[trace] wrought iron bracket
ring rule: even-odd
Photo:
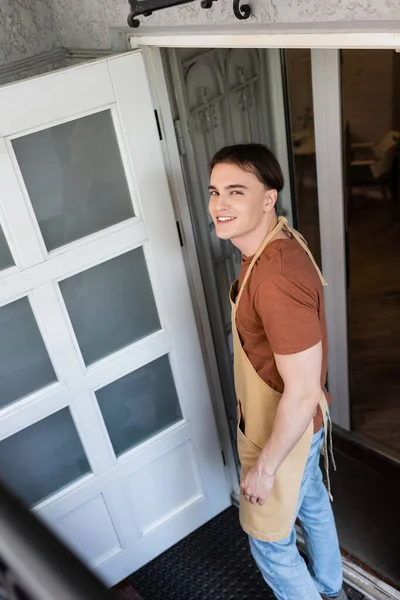
[[[140,23],[138,16],[142,15],[145,17],[151,16],[153,12],[167,8],[189,3],[190,3],[196,0],[128,0],[131,10],[128,16],[128,25],[133,28],[139,27]],[[251,8],[249,4],[240,5],[240,0],[233,0],[233,11],[236,17],[241,20],[247,19],[251,14]],[[202,8],[207,9],[211,8],[213,4],[216,0],[201,0],[200,4]]]
[[[251,14],[251,8],[249,4],[246,4],[240,5],[240,0],[233,0],[233,10],[236,17],[240,20],[245,20],[249,18]]]

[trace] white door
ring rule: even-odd
[[[110,584],[115,584],[231,504],[191,303],[187,282],[142,55],[136,52],[56,72],[0,89],[0,477]]]

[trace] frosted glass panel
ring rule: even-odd
[[[13,265],[14,265],[14,262],[1,226],[0,227],[0,271]]]
[[[152,333],[160,328],[160,324],[142,247],[138,248],[60,282],[60,286],[81,351],[86,364],[90,364]]]
[[[132,217],[134,212],[113,124],[111,112],[107,110],[39,131],[13,140],[12,145],[46,245],[49,251]]]
[[[0,308],[0,407],[7,405],[55,381],[56,376],[29,303],[28,298],[25,297]]]
[[[29,505],[35,504],[88,473],[90,468],[79,437],[72,419],[69,409],[65,408],[36,423],[0,442],[0,478],[19,496]]]
[[[116,454],[119,455],[147,439],[176,422],[182,418],[179,402],[168,357],[164,356],[97,391],[96,396]]]

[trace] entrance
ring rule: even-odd
[[[229,299],[229,287],[240,271],[240,254],[230,242],[222,241],[217,238],[212,220],[208,212],[209,186],[208,162],[214,153],[223,146],[236,143],[262,143],[272,147],[285,171],[286,185],[279,199],[278,212],[293,222],[292,180],[289,162],[292,158],[288,152],[286,126],[290,125],[286,118],[283,74],[280,50],[237,49],[170,49],[164,59],[168,69],[175,129],[179,134],[181,159],[188,191],[190,209],[203,281],[227,415],[234,447],[236,438],[236,401],[233,384],[232,354],[233,348]]]
[[[163,54],[168,78],[172,110],[188,195],[193,228],[195,233],[197,249],[225,403],[233,444],[236,449],[236,400],[233,383],[232,354],[233,350],[229,298],[229,287],[240,272],[240,254],[229,241],[221,241],[216,236],[213,222],[208,212],[209,182],[208,163],[213,154],[223,146],[238,143],[261,143],[270,147],[278,158],[284,172],[285,186],[278,199],[277,212],[282,214],[304,234],[317,260],[321,264],[317,182],[310,50],[242,49],[182,49],[169,49]]]
[[[387,551],[360,523],[361,517],[366,523],[378,518],[383,530],[388,531],[388,523],[378,498],[373,498],[359,519],[356,532],[351,527],[355,515],[359,514],[359,499],[347,482],[351,480],[362,490],[372,478],[368,465],[376,464],[367,456],[367,468],[361,470],[350,451],[339,440],[349,438],[351,449],[358,442],[367,447],[367,441],[359,436],[350,417],[352,398],[349,393],[348,379],[351,375],[347,351],[348,344],[345,234],[344,176],[347,172],[342,163],[342,111],[340,91],[340,68],[339,53],[335,50],[218,49],[170,49],[164,57],[166,73],[169,77],[170,99],[192,217],[192,225],[197,235],[197,251],[201,267],[208,255],[208,269],[201,268],[221,380],[225,393],[226,410],[235,442],[236,405],[232,384],[230,334],[227,301],[229,287],[239,268],[234,248],[216,240],[207,212],[208,161],[214,152],[225,144],[255,141],[261,141],[271,147],[282,164],[286,179],[287,193],[279,207],[306,237],[317,260],[322,266],[329,283],[326,293],[330,347],[328,386],[335,400],[332,410],[341,457],[341,475],[336,479],[338,487],[335,505],[341,539],[352,554],[397,582],[396,570],[392,561],[386,561]],[[399,494],[394,481],[383,466],[381,474],[374,479],[386,490],[391,489],[395,497]],[[233,63],[238,79],[230,83],[228,66]],[[390,551],[398,547],[395,540]],[[279,95],[281,101],[273,103]],[[209,300],[213,292],[215,300]]]

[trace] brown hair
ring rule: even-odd
[[[209,164],[209,169],[210,173],[217,164],[226,163],[235,164],[243,170],[252,173],[264,184],[267,189],[275,189],[278,193],[283,189],[284,183],[284,177],[280,166],[275,156],[265,145],[252,143],[250,144],[243,144],[227,146],[218,151],[211,160]]]

